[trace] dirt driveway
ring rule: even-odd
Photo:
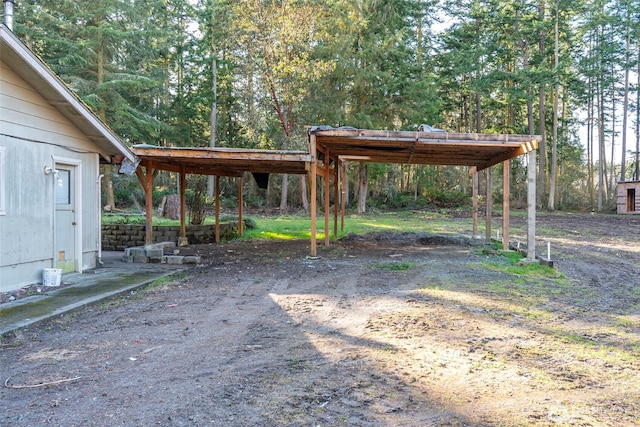
[[[411,234],[352,236],[319,250],[320,260],[307,260],[308,242],[256,241],[189,247],[202,255],[208,265],[176,280],[99,304],[3,338],[0,350],[0,424],[4,426],[440,426],[510,426],[533,425],[627,426],[640,425],[640,217],[580,214],[538,215],[539,239],[550,242],[558,272],[545,275],[520,275],[504,267],[504,259],[471,239]],[[468,220],[451,218],[452,227],[468,228]],[[525,227],[522,219],[513,218],[514,234]]]

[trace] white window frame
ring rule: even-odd
[[[6,215],[6,166],[5,155],[6,147],[0,146],[0,216]]]

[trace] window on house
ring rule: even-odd
[[[70,181],[71,171],[67,169],[58,169],[56,176],[56,205],[71,205],[71,183]]]
[[[6,183],[5,147],[0,147],[0,215],[6,215],[6,207],[5,203],[6,203],[5,199]]]

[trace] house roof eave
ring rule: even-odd
[[[90,109],[47,65],[15,36],[4,24],[0,24],[0,52],[5,63],[31,84],[36,91],[42,96],[57,110],[84,133],[92,141],[99,147],[101,156],[106,162],[111,162],[113,157],[119,155],[123,156],[133,163],[138,161],[136,157],[124,142],[105,124],[93,113]]]

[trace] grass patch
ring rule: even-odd
[[[437,212],[412,210],[395,212],[376,212],[345,215],[344,230],[338,230],[338,238],[351,234],[362,234],[380,232],[400,233],[405,232],[421,232],[437,234],[448,233],[467,234],[471,232],[472,226],[471,219],[467,218],[459,219],[443,213]],[[249,220],[255,228],[245,227],[243,239],[259,238],[288,240],[299,239],[309,239],[311,234],[311,222],[309,216],[290,215],[286,216],[260,217],[244,217],[245,225]],[[106,225],[125,224],[146,224],[144,215],[122,214],[109,214],[102,215],[102,224]],[[163,218],[153,217],[153,226],[178,226],[180,221]],[[324,239],[324,217],[319,213],[316,225],[317,239]],[[221,222],[238,220],[234,215],[226,215],[221,218]],[[215,218],[210,216],[205,218],[204,224],[215,224]],[[329,224],[329,230],[333,239],[333,216]]]
[[[564,276],[555,269],[536,262],[524,262],[524,255],[513,251],[496,251],[492,253],[482,252],[485,258],[482,264],[485,269],[516,275],[533,276],[538,276],[550,278],[563,278]]]
[[[376,268],[391,271],[405,271],[413,268],[417,265],[415,262],[407,261],[391,261],[387,262],[377,262],[372,264]]]
[[[497,271],[502,271],[510,274],[530,276],[540,276],[552,278],[561,278],[563,275],[556,270],[536,262],[528,263],[523,263],[519,262],[515,264],[511,265],[492,264]]]
[[[180,280],[186,278],[191,274],[188,272],[178,272],[180,273],[171,274],[164,276],[154,280],[141,288],[142,291],[148,291],[175,284]]]
[[[430,212],[414,212],[395,212],[373,213],[358,215],[354,214],[345,216],[344,229],[338,231],[338,238],[344,237],[350,234],[363,234],[380,232],[395,233],[409,232],[442,233],[467,233],[472,227],[470,220],[454,220],[442,214]],[[245,232],[243,238],[260,238],[289,240],[294,239],[308,239],[311,235],[311,223],[309,216],[284,216],[280,217],[255,218],[256,228]],[[325,239],[325,225],[323,216],[319,216],[316,223],[317,239]],[[329,224],[329,231],[333,239],[333,219]]]
[[[562,342],[568,344],[576,344],[582,346],[595,347],[595,344],[593,340],[579,333],[572,331],[556,330],[558,331],[553,332],[553,336],[560,340]]]
[[[412,232],[425,231],[425,223],[413,217],[394,213],[393,214],[352,215],[345,217],[344,229],[338,231],[338,238],[343,237],[349,234],[363,234],[377,232]],[[296,239],[309,239],[311,235],[311,225],[310,218],[305,216],[285,216],[281,217],[275,217],[255,219],[256,228],[245,232],[243,238],[259,238],[289,240]],[[320,216],[316,224],[317,240],[325,239],[324,219]],[[333,238],[333,221],[329,222],[329,231]]]
[[[286,240],[309,239],[311,235],[311,225],[309,217],[295,216],[278,216],[280,217],[256,218],[251,220],[255,223],[255,227],[244,231],[243,235],[243,239],[250,239],[254,238],[265,239]],[[317,236],[318,239],[324,239],[323,229],[317,228],[318,233]]]
[[[614,325],[615,328],[622,329],[632,329],[636,327],[636,326],[640,326],[640,324],[632,319],[626,316],[618,316],[617,320]]]

